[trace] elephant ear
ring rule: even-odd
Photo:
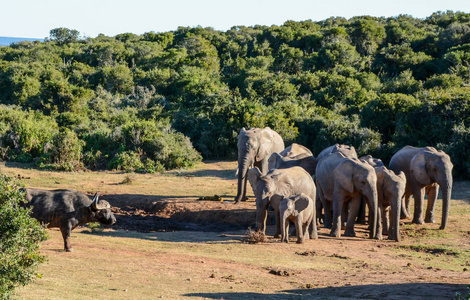
[[[295,210],[298,212],[300,212],[306,209],[307,209],[308,205],[309,205],[310,201],[312,201],[310,197],[302,193],[296,200],[295,203]]]
[[[431,180],[427,173],[425,152],[421,151],[415,155],[411,161],[410,166],[411,173],[414,178],[421,184],[426,186],[431,184]]]
[[[277,161],[281,158],[281,155],[278,153],[272,153],[270,157],[269,156],[268,165],[268,170],[272,170],[276,168]]]
[[[274,136],[273,132],[268,128],[266,128],[261,131],[261,133],[258,152],[256,156],[256,161],[260,161],[272,153]]]
[[[401,170],[397,176],[406,184],[406,176],[404,172],[402,171]]]
[[[255,190],[257,184],[260,180],[260,178],[262,175],[260,171],[257,167],[254,167],[247,172],[248,181],[250,182],[250,186],[251,185],[253,190]]]
[[[354,162],[350,159],[345,159],[344,161],[337,166],[333,172],[335,180],[343,188],[351,194],[354,190],[353,180],[353,176]]]

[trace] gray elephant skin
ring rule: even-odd
[[[256,229],[265,233],[268,208],[270,204],[274,210],[276,222],[276,232],[275,237],[279,237],[281,233],[279,206],[282,199],[288,197],[304,193],[315,200],[316,190],[315,184],[309,173],[299,166],[283,169],[275,169],[263,175],[257,167],[251,169],[248,173],[248,178],[253,189],[256,199]],[[312,228],[312,234],[311,238],[317,239],[317,231],[316,222]]]
[[[265,129],[254,128],[248,129],[242,128],[238,136],[238,173],[237,194],[235,198],[235,203],[246,200],[247,173],[253,166],[258,167],[262,174],[266,174],[268,171],[268,160],[272,153],[276,152],[280,152],[285,148],[283,140],[279,134],[268,127],[263,128]]]
[[[316,161],[317,165],[319,161],[324,157],[330,154],[331,153],[342,153],[345,157],[354,158],[358,158],[355,148],[353,146],[341,144],[335,144],[324,149],[319,153],[316,159]],[[316,213],[318,222],[316,223],[320,224],[322,219],[322,210],[324,207],[322,202],[317,200],[316,205]],[[317,188],[317,199],[319,199],[318,190]],[[343,219],[345,219],[345,215],[343,213]],[[328,224],[331,224],[330,220]],[[332,225],[328,225],[329,228]],[[361,210],[362,212],[362,207]]]
[[[378,204],[377,229],[377,239],[382,239],[382,234],[388,234],[388,239],[398,241],[400,240],[399,228],[400,222],[401,202],[405,191],[406,183],[406,178],[404,173],[400,172],[397,174],[383,166],[375,168],[377,179]]]
[[[441,188],[443,201],[442,218],[440,229],[445,229],[448,219],[450,202],[453,183],[453,178],[452,173],[453,165],[449,156],[444,151],[438,151],[432,147],[428,147],[418,148],[410,146],[405,146],[392,157],[388,168],[396,172],[404,171],[407,180],[402,211],[407,218],[410,214],[409,212],[410,196],[413,195],[415,200],[414,209],[413,223],[423,224],[423,217],[422,219],[425,193],[428,195],[428,204],[424,221],[428,223],[434,223],[434,207],[438,192],[439,187]]]
[[[282,169],[291,167],[295,166],[299,166],[303,168],[312,176],[315,172],[316,164],[316,160],[311,151],[306,147],[296,143],[294,143],[279,153],[275,153],[271,154],[268,162],[268,166],[269,170],[278,169]]]
[[[382,160],[374,157],[370,155],[364,155],[366,156],[362,156],[358,159],[370,165],[375,168],[378,167],[384,166],[384,164]],[[362,199],[358,217],[356,222],[362,224],[366,224],[366,199]]]
[[[377,188],[377,177],[373,168],[369,165],[355,158],[347,158],[341,153],[331,153],[324,157],[318,162],[315,175],[319,197],[325,209],[325,227],[331,226],[330,236],[340,237],[341,233],[341,214],[343,210],[343,206],[349,205],[349,213],[344,236],[355,236],[354,225],[355,221],[360,205],[362,196],[366,197],[368,201],[370,210],[370,238],[376,237],[378,199]],[[333,211],[333,220],[331,217],[331,211]]]
[[[314,238],[313,231],[315,218],[314,217],[315,213],[314,202],[309,196],[302,193],[302,194],[289,197],[281,200],[279,208],[281,220],[281,242],[289,243],[289,220],[295,223],[297,239],[296,243],[303,243],[310,237]]]

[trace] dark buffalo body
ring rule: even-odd
[[[103,224],[112,225],[117,221],[112,213],[109,203],[103,200],[99,201],[96,193],[92,201],[88,196],[80,192],[72,190],[51,190],[31,189],[26,189],[26,198],[32,207],[32,216],[41,222],[47,224],[47,228],[59,227],[62,233],[64,240],[64,247],[66,251],[73,251],[69,240],[71,230],[78,226],[91,222],[99,222]]]

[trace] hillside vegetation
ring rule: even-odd
[[[125,33],[113,37],[79,38],[79,32],[65,28],[52,29],[48,40],[41,42],[24,42],[0,49],[0,158],[23,162],[33,162],[39,167],[70,170],[78,168],[135,170],[151,172],[190,166],[203,159],[234,159],[236,155],[236,136],[241,128],[269,126],[280,133],[287,145],[294,141],[309,147],[316,155],[325,147],[335,143],[353,144],[361,155],[368,153],[388,161],[392,154],[405,145],[423,146],[428,145],[444,150],[451,155],[455,166],[455,176],[470,179],[470,13],[448,11],[435,13],[423,20],[404,15],[391,18],[360,16],[347,19],[338,17],[319,21],[286,22],[283,26],[234,27],[225,32],[207,28],[180,27],[176,31],[138,35]]]

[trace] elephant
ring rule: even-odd
[[[384,166],[374,167],[376,173],[377,179],[378,204],[377,217],[377,228],[376,239],[382,239],[382,234],[388,234],[388,239],[392,240],[399,241],[400,237],[399,233],[401,202],[405,191],[406,183],[406,178],[404,172],[400,172],[397,174]]]
[[[313,199],[307,195],[302,193],[303,194],[291,196],[291,197],[282,199],[279,206],[281,221],[281,242],[289,243],[289,220],[295,223],[297,239],[297,243],[304,243],[306,239],[313,235],[313,224],[315,220],[314,216],[315,212]]]
[[[249,169],[253,166],[257,167],[261,170],[262,174],[266,174],[268,171],[268,160],[272,153],[277,152],[281,152],[285,147],[282,137],[276,132],[267,127],[263,129],[257,128],[252,128],[248,130],[242,128],[238,136],[238,167],[237,171],[238,175],[237,192],[235,199],[235,203],[246,200],[246,196],[247,174]]]
[[[435,223],[434,212],[434,207],[438,192],[439,186],[442,190],[442,197],[443,201],[442,218],[440,229],[445,229],[447,224],[453,181],[452,173],[453,165],[449,156],[444,151],[439,151],[432,147],[427,147],[419,148],[411,146],[405,146],[392,156],[389,164],[389,168],[397,173],[403,171],[406,177],[406,187],[402,205],[402,213],[406,217],[410,216],[409,208],[410,202],[410,196],[413,195],[415,200],[414,205],[414,214],[412,222],[417,224],[430,223]],[[425,219],[422,218],[425,194],[428,194],[428,202]]]
[[[271,154],[268,162],[269,170],[275,169],[279,169],[288,168],[294,166],[299,166],[305,169],[310,175],[314,174],[316,166],[316,160],[311,151],[307,148],[299,144],[294,143],[279,153],[275,153]]]
[[[370,210],[370,238],[376,238],[378,197],[377,188],[377,177],[373,168],[369,165],[355,158],[350,158],[346,157],[340,152],[331,153],[324,157],[318,162],[316,170],[316,180],[319,198],[325,208],[325,227],[331,227],[330,235],[340,237],[341,225],[341,214],[343,210],[343,206],[349,205],[349,214],[344,235],[347,236],[355,236],[354,225],[357,214],[359,209],[362,195],[366,197],[368,201]],[[333,209],[333,220],[330,216]]]
[[[338,152],[342,153],[345,157],[354,158],[358,158],[355,148],[353,146],[341,144],[335,144],[324,149],[318,154],[317,158],[317,162],[324,157],[331,153],[335,153]]]
[[[341,144],[335,144],[324,149],[319,153],[316,159],[316,161],[317,165],[319,161],[324,157],[331,153],[338,153],[336,152],[342,153],[345,157],[354,158],[358,158],[355,148],[353,146]],[[321,201],[317,201],[316,204],[316,210],[317,210],[316,214],[318,219],[316,223],[321,224],[322,214],[321,212],[324,207],[322,202]],[[317,199],[320,197],[317,194]],[[343,214],[343,220],[345,216]],[[318,189],[317,188],[317,192],[318,194]]]
[[[281,227],[279,207],[280,202],[284,198],[303,193],[315,200],[316,190],[315,184],[309,173],[299,166],[294,167],[283,169],[275,169],[263,175],[257,167],[250,169],[248,173],[248,179],[253,189],[256,199],[256,230],[265,233],[268,207],[270,204],[275,211],[276,227],[275,237],[279,237],[281,233]],[[314,223],[311,236],[312,240],[317,238],[317,229],[315,221]],[[315,218],[315,212],[313,217]]]

